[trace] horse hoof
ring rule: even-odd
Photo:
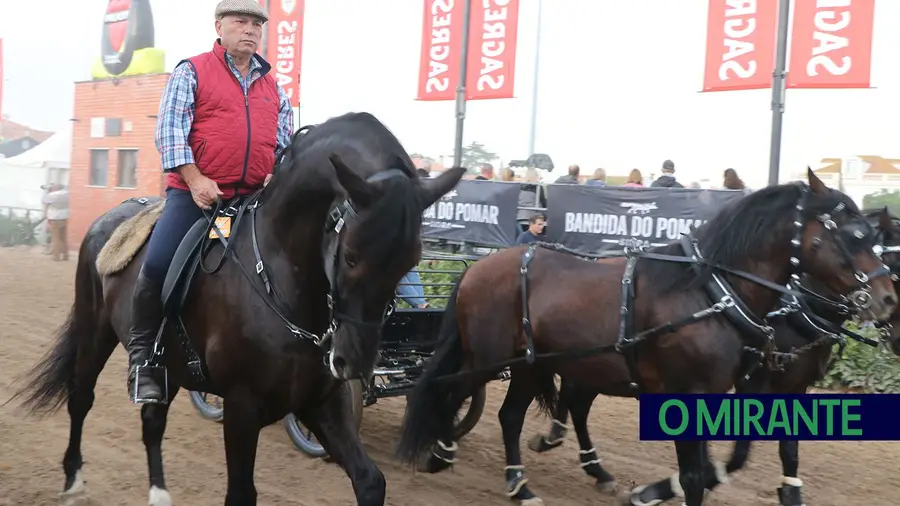
[[[150,488],[148,506],[173,506],[171,495],[166,489],[162,489],[155,486]]]
[[[529,441],[528,448],[533,451],[537,453],[543,453],[551,450],[560,446],[561,446],[562,442],[561,441],[554,444],[547,443],[547,436],[541,434],[537,434]]]
[[[537,497],[526,499],[520,501],[520,506],[544,506],[544,502],[541,498]]]
[[[625,490],[618,494],[618,501],[621,506],[640,506],[644,504],[640,499],[639,495],[647,486],[639,486],[631,490]]]
[[[603,494],[610,495],[615,495],[618,491],[617,481],[608,481],[606,482],[598,482],[595,486],[598,491]]]
[[[85,492],[85,486],[81,470],[78,470],[76,473],[71,485],[68,489],[58,495],[58,506],[86,506],[90,503]]]
[[[430,452],[429,452],[420,459],[417,466],[417,470],[424,473],[433,474],[443,471],[450,468],[452,464],[446,462],[436,457]]]

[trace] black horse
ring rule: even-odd
[[[873,252],[877,234],[846,194],[827,188],[810,169],[808,186],[801,183],[766,187],[731,204],[692,235],[664,247],[630,253],[627,257],[591,263],[568,253],[539,246],[509,248],[477,262],[465,272],[447,306],[437,349],[409,399],[398,455],[407,462],[419,461],[419,468],[432,473],[448,468],[454,460],[453,420],[464,399],[508,365],[512,377],[499,415],[506,452],[506,495],[523,504],[539,504],[539,499],[529,490],[519,449],[519,437],[528,407],[537,396],[543,409],[551,413],[557,392],[554,374],[590,391],[625,397],[641,392],[724,393],[772,352],[772,332],[763,319],[787,290],[784,284],[803,273],[811,274],[836,294],[854,293],[853,299],[871,303],[869,310],[879,319],[887,319],[897,305],[897,296],[884,264]],[[676,441],[680,480],[687,506],[701,505],[706,477],[711,468],[704,441]],[[579,456],[586,466],[598,460],[594,451]]]
[[[296,133],[270,185],[246,199],[225,203],[221,214],[233,218],[229,238],[209,221],[201,220],[185,239],[173,263],[164,291],[168,318],[154,357],[168,364],[168,399],[170,403],[181,386],[225,397],[224,436],[228,475],[226,506],[249,506],[258,503],[253,477],[259,430],[293,412],[313,432],[335,461],[347,471],[360,505],[384,505],[386,484],[382,473],[366,454],[357,436],[343,380],[370,376],[377,357],[384,315],[399,281],[420,259],[421,212],[457,184],[465,169],[454,168],[432,180],[418,178],[410,158],[394,135],[370,113],[349,113]],[[27,378],[25,405],[32,410],[57,408],[66,400],[71,420],[70,442],[63,460],[65,480],[61,501],[83,494],[81,440],[84,421],[93,403],[95,382],[112,352],[128,333],[132,287],[142,264],[143,246],[162,204],[142,199],[123,203],[95,220],[81,245],[76,274],[74,306],[53,347]],[[164,479],[161,450],[168,409],[166,404],[145,404],[141,410],[143,440],[147,450],[151,506],[171,505]],[[203,258],[208,255],[221,262],[211,270]]]
[[[735,389],[737,393],[806,393],[808,388],[824,377],[833,358],[832,351],[834,345],[842,346],[847,337],[865,341],[869,344],[879,344],[840,328],[849,316],[846,308],[815,298],[805,301],[806,309],[798,311],[788,296],[781,301],[782,307],[771,313],[769,320],[774,331],[776,348],[785,362],[782,370],[758,369],[747,381],[738,383]],[[587,429],[588,414],[598,393],[584,389],[563,380],[551,427],[547,434],[538,434],[529,442],[529,449],[542,454],[558,447],[564,442],[568,428],[566,424],[570,411],[581,454],[596,452]],[[779,441],[779,453],[783,468],[782,485],[777,491],[781,506],[802,506],[802,480],[798,479],[799,453],[799,441]],[[894,274],[900,271],[900,228],[886,209],[865,212],[866,218],[877,227],[880,244],[875,247]],[[679,490],[678,479],[669,478],[628,493],[622,502],[628,505],[655,504],[674,498]],[[727,463],[715,462],[713,466],[716,472],[706,477],[706,486],[710,490],[725,482],[728,475],[742,468],[750,455],[751,440],[735,441],[733,454]],[[596,487],[603,492],[613,492],[616,488],[615,479],[598,461],[581,467],[587,474],[596,480]],[[900,355],[900,314],[896,313],[890,319],[891,338],[886,342]],[[828,293],[817,281],[806,278],[802,283],[818,293]]]

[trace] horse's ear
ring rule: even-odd
[[[828,193],[829,190],[825,184],[815,174],[812,169],[808,165],[808,179],[810,187],[813,193],[820,195],[824,195]]]
[[[331,154],[329,159],[335,169],[338,181],[348,194],[349,198],[353,203],[365,208],[370,206],[374,199],[371,187],[368,182],[349,167],[345,163],[340,156],[336,154]]]
[[[879,228],[883,231],[890,231],[893,227],[893,221],[887,206],[886,206],[879,212]]]
[[[422,180],[423,186],[420,196],[420,202],[423,210],[427,209],[437,200],[455,187],[467,169],[460,167],[454,167],[445,171],[436,178]]]

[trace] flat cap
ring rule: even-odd
[[[266,10],[261,6],[257,0],[221,0],[217,5],[215,11],[215,17],[218,19],[226,15],[247,15],[259,18],[266,22],[268,21],[268,16]]]

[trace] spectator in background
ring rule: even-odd
[[[542,191],[540,194],[540,198],[538,197],[540,189],[540,178],[535,168],[529,167],[525,172],[524,183],[520,185],[520,190],[518,200],[518,204],[517,221],[523,231],[528,229],[528,220],[534,215],[540,213],[538,211],[521,208],[536,208],[534,207],[546,208],[546,198]]]
[[[723,180],[723,188],[731,190],[745,190],[746,188],[744,183],[733,168],[729,168],[724,171]]]
[[[607,186],[607,175],[605,169],[599,168],[594,171],[592,178],[586,181],[586,185],[593,186]]]
[[[682,188],[684,188],[674,177],[675,168],[673,160],[664,160],[662,167],[662,175],[650,185],[653,187]]]
[[[623,186],[626,187],[644,187],[643,182],[643,178],[642,174],[639,170],[635,168],[630,171],[628,178],[626,182]]]
[[[489,163],[485,163],[481,165],[480,171],[480,175],[475,178],[477,180],[493,180],[495,178],[493,165]]]
[[[515,180],[515,175],[512,169],[508,167],[501,170],[501,180],[504,181],[511,182]]]
[[[555,182],[555,184],[579,184],[580,167],[576,164],[573,164],[568,167],[568,174],[564,176],[559,177]]]
[[[67,226],[67,222],[69,215],[69,203],[68,192],[61,184],[53,184],[48,192],[43,198],[43,203],[45,207],[45,214],[50,231],[51,253],[53,261],[68,261]]]
[[[430,306],[424,297],[424,287],[417,269],[414,269],[405,274],[397,288],[396,295],[403,299],[406,303],[415,308],[426,308]]]
[[[546,217],[542,214],[538,213],[529,218],[529,228],[520,234],[516,241],[516,245],[526,244],[540,241],[544,231],[546,223]]]

